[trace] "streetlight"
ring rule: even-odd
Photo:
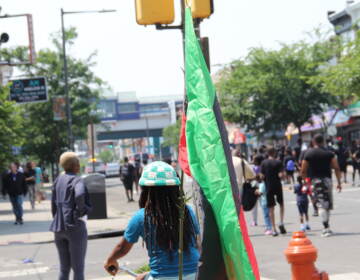
[[[69,14],[102,13],[106,13],[115,12],[117,11],[113,9],[109,10],[102,9],[104,10],[98,10],[76,11],[65,11],[61,8],[61,18],[62,36],[63,58],[63,68],[64,74],[65,90],[66,102],[67,120],[69,144],[69,148],[74,151],[74,145],[72,127],[72,117],[70,99],[69,95],[68,82],[68,70],[67,66],[66,47],[65,29],[64,24],[64,15]]]

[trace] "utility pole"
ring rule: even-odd
[[[66,47],[66,39],[64,23],[64,11],[61,7],[61,18],[62,38],[63,58],[63,62],[64,82],[64,89],[66,100],[66,108],[68,135],[68,145],[70,150],[74,150],[73,142],[72,123],[72,117],[70,99],[68,85],[68,70],[67,66]]]
[[[71,100],[69,90],[68,73],[68,69],[66,51],[66,39],[64,19],[64,15],[69,14],[78,14],[101,13],[106,13],[115,12],[117,11],[113,9],[111,10],[101,10],[79,11],[64,11],[61,7],[61,21],[62,41],[63,61],[64,83],[64,91],[66,99],[67,126],[68,132],[68,146],[70,150],[74,150],[74,140],[72,128],[72,119],[71,104]]]

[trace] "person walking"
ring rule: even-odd
[[[359,180],[360,178],[360,148],[356,141],[354,140],[352,143],[350,150],[351,151],[351,155],[353,170],[353,186],[355,186],[356,178],[356,173],[358,173]]]
[[[52,194],[51,207],[53,219],[50,227],[50,231],[54,232],[55,244],[58,252],[60,263],[60,267],[59,280],[68,280],[71,268],[73,271],[73,280],[85,280],[84,272],[85,260],[87,245],[87,230],[86,223],[87,215],[91,208],[88,191],[81,177],[77,175],[80,170],[80,161],[74,152],[66,152],[61,155],[60,160],[60,164],[65,172],[56,179],[52,188]]]
[[[119,172],[120,174],[120,178],[124,186],[126,195],[128,202],[132,202],[134,201],[133,196],[133,186],[135,178],[135,168],[129,161],[128,157],[124,157],[124,163],[120,168]]]
[[[280,220],[279,229],[281,234],[286,234],[286,230],[284,224],[284,214],[285,210],[284,203],[282,186],[281,179],[284,175],[283,170],[283,165],[281,161],[276,158],[276,151],[274,147],[268,148],[268,154],[269,158],[263,161],[261,165],[261,173],[264,179],[266,187],[266,193],[267,205],[269,209],[272,226],[273,233],[272,234],[274,237],[278,235],[275,224],[275,211],[276,201],[280,206]]]
[[[23,173],[18,171],[19,166],[16,162],[10,164],[10,172],[5,175],[4,174],[3,183],[2,195],[3,194],[4,198],[8,193],[10,201],[12,205],[13,212],[15,216],[15,225],[23,225],[23,199],[25,195],[26,197],[27,191],[27,186],[25,177]]]
[[[256,174],[253,169],[250,165],[244,158],[244,157],[241,153],[240,149],[235,149],[237,150],[234,150],[232,159],[236,175],[237,183],[241,193],[241,189],[246,180],[247,181],[253,180],[256,178]],[[253,226],[257,226],[258,210],[258,204],[257,201],[253,209],[251,210],[252,214],[252,221],[251,225]]]
[[[270,217],[269,209],[267,205],[267,201],[266,196],[267,196],[265,183],[258,174],[257,177],[257,178],[259,189],[258,188],[259,195],[259,199],[263,214],[264,221],[265,225],[265,230],[264,234],[267,235],[272,235],[272,225]]]
[[[38,203],[41,203],[42,200],[44,195],[43,194],[41,191],[41,189],[43,185],[43,173],[41,167],[37,166],[38,165],[34,162],[32,162],[32,166],[35,171],[35,184],[36,198]]]
[[[25,171],[24,173],[26,180],[29,196],[29,200],[31,207],[32,210],[36,209],[35,208],[35,202],[36,192],[35,187],[36,177],[36,173],[31,162],[28,162],[26,165]]]
[[[330,220],[330,212],[333,208],[333,200],[332,171],[334,168],[337,180],[337,189],[340,193],[342,189],[341,182],[341,172],[335,154],[324,147],[324,137],[320,134],[316,134],[313,139],[313,147],[306,152],[303,162],[301,171],[301,175],[303,179],[309,176],[313,186],[313,193],[316,205],[319,209],[319,213],[321,217],[324,228],[322,234],[323,237],[329,237],[332,233],[329,222]]]
[[[347,183],[347,166],[349,155],[349,150],[345,148],[342,141],[340,139],[337,144],[336,154],[340,170],[344,177],[344,183]]]
[[[115,276],[119,270],[118,260],[128,254],[135,243],[137,243],[140,236],[144,240],[149,258],[150,271],[137,276],[136,280],[158,280],[162,279],[171,280],[176,280],[179,276],[179,217],[181,214],[178,206],[181,205],[180,185],[180,181],[174,169],[168,163],[156,161],[150,164],[145,167],[139,183],[143,190],[140,196],[139,202],[140,210],[136,212],[130,221],[121,240],[115,247],[107,259],[104,265],[105,270],[110,274]],[[199,255],[197,240],[197,236],[199,233],[199,227],[194,213],[190,207],[186,205],[184,216],[184,235],[183,242],[184,246],[183,263],[183,280],[195,280],[198,267]]]
[[[307,230],[311,230],[309,223],[308,207],[309,203],[308,195],[310,194],[310,187],[303,183],[303,180],[301,176],[297,176],[297,184],[295,184],[294,188],[294,192],[296,196],[297,205],[299,213],[301,226],[300,225],[300,230],[304,232]]]
[[[286,172],[287,182],[290,184],[295,184],[295,179],[294,174],[296,170],[296,160],[290,147],[286,149],[286,154],[284,158],[284,164]]]

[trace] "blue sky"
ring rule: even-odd
[[[93,50],[98,50],[97,65],[94,69],[97,74],[106,81],[116,91],[135,91],[140,95],[159,95],[182,94],[183,84],[181,35],[179,31],[156,31],[153,26],[144,27],[136,24],[134,0],[106,0],[100,1],[86,0],[1,0],[2,13],[14,14],[21,13],[32,13],[34,18],[35,42],[37,49],[51,47],[49,37],[50,33],[60,30],[60,7],[68,11],[76,10],[117,9],[117,13],[109,14],[66,15],[65,22],[67,26],[74,26],[78,28],[79,38],[71,50],[72,54],[79,57],[87,57]],[[345,8],[346,0],[215,0],[215,13],[211,18],[204,21],[202,25],[202,35],[210,37],[211,64],[226,64],[232,60],[246,55],[248,49],[257,46],[272,48],[278,47],[278,42],[285,42],[290,43],[305,37],[305,33],[321,25],[325,28],[331,28],[327,19],[327,10],[334,10],[339,11]],[[8,31],[11,37],[20,32],[21,27],[17,24],[13,29]],[[0,20],[0,31],[4,32]]]

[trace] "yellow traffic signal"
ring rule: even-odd
[[[175,17],[174,0],[135,0],[136,8],[136,17],[137,23],[141,25],[164,24],[170,24],[174,22]]]
[[[190,0],[192,13],[193,18],[209,18],[213,11],[213,5],[212,1],[214,0],[192,0],[191,2]]]

